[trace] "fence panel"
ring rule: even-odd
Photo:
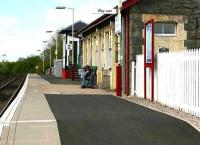
[[[197,116],[200,116],[200,61],[200,53],[198,49],[194,50],[186,50],[182,52],[174,52],[170,53],[158,54],[157,65],[158,82],[157,89],[158,93],[157,97],[155,101],[160,102],[160,103],[174,108],[179,109]]]
[[[144,55],[137,55],[136,60],[136,90],[135,94],[139,97],[145,98],[144,97]]]

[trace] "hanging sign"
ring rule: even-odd
[[[115,17],[115,34],[121,33],[121,14],[117,15]]]

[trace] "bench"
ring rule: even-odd
[[[90,66],[91,73],[94,75],[94,85],[96,85],[97,81],[97,73],[96,75],[97,71],[97,66]],[[85,71],[85,67],[83,68],[78,70],[79,74],[81,77],[82,79],[82,76]],[[90,83],[91,85],[90,79],[86,79],[88,78],[84,79],[86,80],[86,85],[85,83],[86,87],[91,87]]]

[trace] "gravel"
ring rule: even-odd
[[[133,96],[129,97],[131,96],[126,97],[128,96],[123,96],[122,98],[129,101],[140,105],[151,109],[156,111],[164,113],[177,118],[186,122],[193,126],[194,128],[200,132],[200,117],[195,116],[184,112],[183,111],[174,109],[156,102],[152,102],[149,100],[144,100],[143,98],[139,98],[135,96]]]

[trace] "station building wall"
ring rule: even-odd
[[[97,66],[97,83],[98,87],[108,89],[112,89],[113,91],[116,87],[116,72],[115,53],[115,45],[116,40],[114,32],[114,23],[112,22],[111,21],[109,25],[102,26],[95,29],[86,35],[83,36],[83,65]]]

